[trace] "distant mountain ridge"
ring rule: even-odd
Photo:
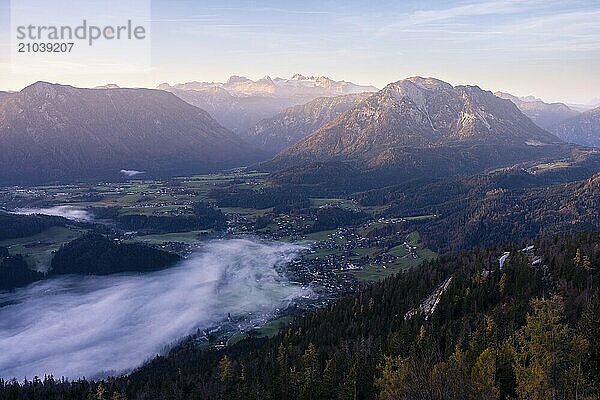
[[[199,172],[235,166],[257,159],[255,153],[235,135],[220,125],[204,111],[187,103],[170,93],[152,89],[81,89],[69,86],[38,82],[20,91],[0,97],[0,182],[5,183],[25,183],[61,180],[116,177],[123,168],[147,171],[149,175]]]
[[[258,95],[289,98],[298,97],[303,98],[307,96],[314,97],[333,96],[365,92],[373,92],[378,90],[374,86],[366,85],[360,85],[344,81],[336,81],[324,76],[306,76],[299,74],[295,74],[291,79],[264,77],[255,81],[242,76],[231,76],[225,83],[213,82],[200,82],[196,81],[192,82],[176,84],[172,86],[166,83],[159,85],[159,89],[167,90],[171,89],[190,90],[196,90],[201,91],[213,88],[222,88],[232,95],[237,97],[256,96]]]
[[[564,103],[546,103],[541,100],[533,96],[519,97],[503,92],[495,92],[494,94],[501,98],[510,100],[526,115],[541,128],[551,131],[560,123],[579,114],[579,111],[572,109]]]
[[[445,82],[431,78],[414,77],[390,84],[340,116],[333,122],[321,128],[290,148],[280,154],[280,158],[322,159],[333,158],[355,158],[375,160],[395,148],[429,148],[457,144],[513,145],[522,146],[541,146],[562,142],[557,137],[538,127],[513,104],[475,86],[453,86]]]
[[[584,112],[574,117],[564,121],[553,129],[554,133],[566,141],[583,145],[595,147],[600,147],[600,107]]]
[[[94,89],[119,89],[120,87],[119,85],[110,83],[110,84],[103,85],[94,87]]]
[[[369,97],[371,93],[359,93],[330,97],[321,97],[304,104],[290,107],[271,118],[262,120],[242,136],[248,141],[266,150],[277,152],[296,143],[309,134],[333,120],[346,111],[354,107],[359,103]]]
[[[244,134],[260,120],[270,118],[290,106],[303,104],[320,97],[330,97],[342,95],[377,91],[376,87],[365,85],[359,85],[349,82],[333,80],[323,76],[315,77],[307,77],[296,73],[291,79],[265,77],[256,81],[240,76],[232,76],[225,82],[191,82],[171,85],[164,83],[158,86],[159,89],[171,92],[186,101],[207,111],[224,126],[239,134]]]
[[[472,175],[514,166],[525,168],[539,164],[553,165],[558,160],[586,159],[595,155],[567,143],[536,125],[512,103],[476,86],[454,86],[434,78],[411,77],[388,85],[380,91],[372,95],[273,158],[259,165],[260,169],[274,172],[273,179],[281,183],[318,186],[333,193],[368,189],[398,184],[417,179]]]

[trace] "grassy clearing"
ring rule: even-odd
[[[273,337],[279,333],[283,329],[287,328],[294,319],[291,317],[286,316],[274,320],[269,322],[263,326],[257,329],[252,332],[252,337],[262,338],[263,337]],[[228,345],[232,345],[246,338],[247,334],[246,333],[238,332],[229,339]]]
[[[438,217],[434,214],[430,214],[428,215],[411,216],[403,218],[407,221],[417,221],[421,220],[434,219]]]
[[[558,161],[558,162],[538,164],[528,169],[527,172],[536,174],[535,173],[548,171],[553,170],[567,168],[571,166],[571,163],[564,161]]]
[[[272,212],[272,208],[260,209],[245,208],[231,207],[221,207],[220,209],[223,213],[228,214],[238,214],[244,216],[249,216],[254,217],[263,216],[271,212]]]
[[[386,223],[375,221],[376,222],[371,222],[357,228],[357,233],[361,235],[362,236],[366,236],[374,230],[386,226]]]
[[[137,239],[144,242],[155,244],[161,244],[169,242],[179,242],[187,244],[192,244],[196,243],[201,240],[201,236],[203,235],[212,233],[212,230],[195,230],[197,231],[180,232],[176,233],[154,234],[138,236]]]
[[[147,216],[156,215],[172,215],[178,213],[193,215],[192,210],[184,205],[171,204],[173,205],[143,207],[129,206],[121,208],[119,212],[121,216],[122,215],[149,215]]]
[[[306,239],[309,240],[320,241],[327,240],[329,236],[333,234],[337,231],[335,230],[328,230],[324,231],[314,232],[306,235]]]
[[[420,239],[421,241],[420,235],[417,231],[413,231],[407,235],[407,243],[414,246],[419,246],[420,244]]]
[[[390,267],[385,267],[373,265],[370,265],[361,270],[355,270],[348,272],[360,281],[365,282],[372,282],[384,279],[389,276],[391,276],[399,272],[404,269],[398,266]]]
[[[353,252],[359,254],[360,257],[368,256],[372,257],[380,253],[381,253],[381,248],[377,247],[370,247],[366,248],[357,248],[353,249]]]
[[[403,244],[396,246],[387,251],[387,254],[396,257],[393,261],[377,264],[371,264],[361,270],[355,270],[348,272],[361,281],[377,281],[393,275],[404,270],[418,266],[425,261],[433,259],[437,257],[436,253],[427,248],[422,244],[419,232],[415,231],[407,235],[406,242],[411,246],[416,247],[415,252],[418,258],[413,258],[406,246]],[[376,251],[371,256],[378,254]]]
[[[435,252],[427,248],[420,248],[422,249],[417,249],[416,252],[421,259],[426,260],[431,260],[437,258],[438,254]]]
[[[311,206],[314,207],[337,207],[350,209],[355,210],[359,209],[359,208],[355,201],[346,199],[338,198],[310,198]]]
[[[403,257],[408,255],[408,252],[406,248],[403,244],[401,244],[390,249],[387,253],[393,256],[398,257]]]
[[[381,280],[405,270],[418,266],[427,260],[434,259],[437,255],[433,252],[427,249],[417,250],[419,258],[415,259],[407,255],[404,257],[396,259],[394,262],[385,264],[377,265],[372,264],[361,270],[355,270],[349,272],[359,280],[365,282],[369,282]]]
[[[290,317],[282,317],[275,320],[269,322],[257,330],[256,329],[255,337],[272,337],[279,333],[280,330],[287,328],[294,318]]]
[[[323,250],[319,250],[314,253],[308,254],[304,256],[307,260],[324,259],[331,255],[336,255],[338,256],[342,254],[342,251],[338,250],[334,250],[322,249]]]
[[[22,254],[31,268],[44,272],[49,268],[54,251],[58,250],[60,246],[73,240],[81,236],[85,231],[83,230],[65,227],[51,227],[45,231],[35,235],[23,238],[11,239],[0,242],[0,246],[7,247],[11,255],[18,254]]]

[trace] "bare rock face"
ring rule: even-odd
[[[298,142],[306,136],[321,127],[332,121],[340,115],[358,104],[370,96],[370,93],[358,93],[332,97],[321,97],[302,105],[293,106],[288,108],[271,118],[261,120],[243,136],[249,142],[265,150],[275,153]]]
[[[360,85],[343,81],[336,81],[323,76],[315,77],[307,77],[296,73],[291,79],[265,77],[255,81],[239,76],[232,76],[225,82],[192,82],[170,85],[165,83],[160,85],[159,89],[169,91],[191,104],[206,110],[212,116],[224,126],[238,134],[243,135],[261,120],[270,118],[291,106],[304,104],[319,97],[331,97],[343,95],[378,91],[374,86]]]
[[[160,90],[107,88],[87,89],[38,82],[18,92],[0,95],[0,183],[24,183],[93,178],[110,178],[118,175],[121,169],[133,169],[159,175],[206,171],[227,166],[235,166],[256,159],[256,154],[235,135],[220,125],[206,112],[185,102],[174,95]]]
[[[387,162],[396,151],[407,148],[426,149],[457,145],[514,146],[518,147],[545,146],[560,143],[560,139],[537,126],[510,101],[502,99],[476,86],[453,86],[437,79],[414,77],[390,84],[338,117],[335,121],[322,127],[279,155],[279,160],[284,158],[323,160],[334,158],[369,160],[376,163]]]

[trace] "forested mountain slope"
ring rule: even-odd
[[[151,175],[163,175],[208,171],[236,166],[259,159],[256,152],[240,140],[237,136],[220,125],[206,112],[187,103],[170,93],[158,90],[140,89],[85,89],[68,86],[38,82],[20,91],[0,97],[0,184],[29,184],[56,180],[65,181],[96,178],[104,179],[119,178],[121,170],[144,171]]]
[[[83,381],[64,383],[50,379],[30,381],[21,386],[8,382],[0,384],[0,398],[56,399],[60,398],[131,399],[358,399],[560,399],[597,398],[600,393],[600,322],[597,317],[600,305],[597,283],[600,267],[600,233],[540,238],[532,242],[472,251],[443,257],[364,289],[358,294],[314,312],[271,340],[248,340],[220,351],[203,351],[188,341],[127,377],[95,382]],[[507,255],[501,269],[499,259],[506,251]]]

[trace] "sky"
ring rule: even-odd
[[[235,74],[257,79],[266,75],[288,77],[296,73],[327,76],[333,79],[383,87],[388,83],[412,76],[432,76],[454,84],[475,84],[492,91],[500,90],[517,95],[534,95],[545,100],[584,104],[600,97],[600,1],[513,0],[463,1],[379,1],[307,0],[301,1],[151,0],[151,64],[149,69],[134,73],[91,71],[85,75],[53,72],[20,73],[10,68],[10,25],[9,0],[0,0],[0,90],[18,90],[38,79],[87,87],[110,83],[126,86],[154,87],[163,82],[222,81]],[[79,69],[87,71],[86,64]]]

